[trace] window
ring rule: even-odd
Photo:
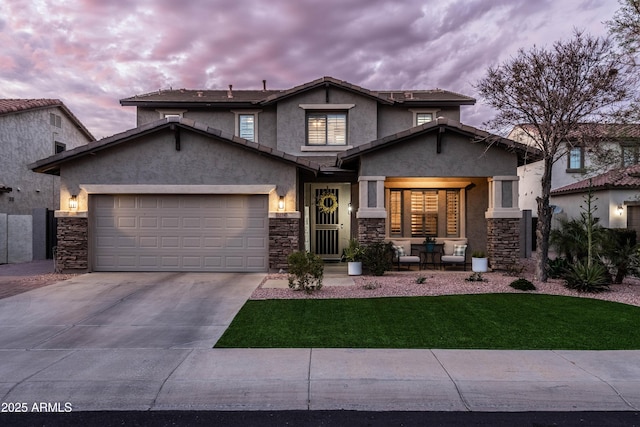
[[[408,109],[413,115],[413,126],[419,126],[432,121],[435,119],[436,115],[440,110],[434,109]]]
[[[307,145],[346,145],[347,141],[347,118],[346,113],[336,112],[324,112],[320,113],[307,113]]]
[[[50,113],[50,125],[60,128],[61,128],[61,116],[58,115],[53,113]]]
[[[235,125],[235,135],[247,140],[254,142],[258,142],[258,115],[263,110],[233,110],[231,111],[234,115]]]
[[[416,125],[421,125],[425,123],[429,122],[433,120],[433,114],[431,113],[417,113],[416,116]]]
[[[625,167],[637,164],[640,162],[640,146],[636,145],[621,145],[622,157],[622,166]]]
[[[567,168],[568,170],[577,171],[584,169],[584,151],[582,147],[573,147],[569,149],[568,158],[568,163]]]
[[[159,114],[161,119],[175,117],[180,118],[184,118],[184,113],[188,110],[156,110]]]
[[[60,153],[66,150],[66,144],[59,142],[55,142],[55,154]]]
[[[428,190],[426,191],[411,191],[411,237],[432,236],[437,235],[438,229],[438,191]]]
[[[238,122],[239,136],[250,141],[255,141],[255,118],[254,114],[238,114]]]
[[[389,196],[389,235],[398,237],[413,238],[429,236],[450,237],[459,237],[461,216],[460,207],[460,189],[390,189]]]

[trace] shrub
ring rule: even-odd
[[[380,287],[380,285],[378,281],[367,281],[363,286],[364,289],[369,290],[374,290]]]
[[[568,269],[567,273],[563,276],[566,282],[565,287],[576,290],[580,292],[602,292],[609,289],[610,278],[606,268],[601,264],[595,262],[591,264],[585,263],[578,261]]]
[[[547,259],[547,272],[549,277],[554,279],[563,278],[566,273],[570,267],[570,265],[566,258],[559,257],[555,259]]]
[[[473,257],[471,258],[486,258],[486,254],[485,252],[480,250],[475,250],[477,251],[473,251],[471,256]]]
[[[636,244],[636,234],[635,230],[619,229],[605,229],[604,239],[603,237],[601,260],[609,267],[609,271],[615,276],[613,283],[619,284],[633,270],[633,266],[637,264],[640,246]]]
[[[475,272],[471,274],[470,277],[466,278],[465,281],[476,282],[486,282],[487,280],[483,277],[481,272]]]
[[[302,251],[297,251],[292,253],[288,257],[289,269],[288,282],[289,288],[296,290],[303,290],[309,293],[315,290],[320,290],[322,286],[322,282],[324,270],[324,263],[320,257],[310,252]]]
[[[344,254],[347,262],[361,262],[363,258],[364,254],[364,248],[361,247],[359,243],[356,239],[350,239],[349,244],[344,250]]]
[[[531,291],[536,290],[536,288],[534,284],[529,281],[523,278],[521,278],[512,282],[509,286],[515,289],[523,291]]]
[[[416,278],[416,283],[419,284],[424,284],[426,280],[426,277],[422,276],[420,276]]]
[[[384,272],[391,269],[393,253],[391,243],[376,242],[370,244],[365,247],[363,258],[363,265],[375,276],[382,276]]]

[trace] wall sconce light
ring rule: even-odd
[[[621,204],[617,206],[617,214],[620,216],[622,216],[624,211],[624,208],[622,204]]]
[[[352,213],[353,207],[352,209],[352,204],[350,203],[348,203],[348,214],[351,215]]]
[[[284,196],[280,196],[279,198],[278,205],[278,210],[280,211],[284,211],[285,207],[285,200]]]
[[[78,208],[78,204],[77,195],[72,195],[69,199],[69,209],[74,210],[75,210]]]

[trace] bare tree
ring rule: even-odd
[[[552,165],[571,149],[570,140],[575,140],[575,134],[580,131],[580,123],[595,122],[607,115],[621,102],[628,98],[629,92],[624,74],[620,72],[619,58],[612,54],[612,46],[609,40],[594,37],[575,30],[573,37],[565,42],[555,42],[550,49],[534,47],[530,51],[519,50],[517,55],[501,65],[489,69],[487,74],[476,86],[484,100],[498,111],[496,117],[488,122],[488,126],[500,132],[510,127],[523,124],[522,129],[535,147],[541,150],[544,164],[541,182],[541,196],[537,198],[538,221],[536,230],[537,250],[536,277],[543,282],[547,280],[546,264],[548,257],[552,210],[549,203],[551,187]]]
[[[621,7],[614,15],[612,20],[607,22],[610,33],[615,40],[625,53],[629,54],[631,60],[634,65],[636,64],[635,57],[640,51],[640,0],[619,0]]]

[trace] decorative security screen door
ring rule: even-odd
[[[329,185],[311,184],[311,204],[310,208],[311,220],[311,247],[313,252],[326,260],[340,260],[344,247],[348,244],[350,233],[350,220],[348,208],[350,201],[350,184],[333,184]]]

